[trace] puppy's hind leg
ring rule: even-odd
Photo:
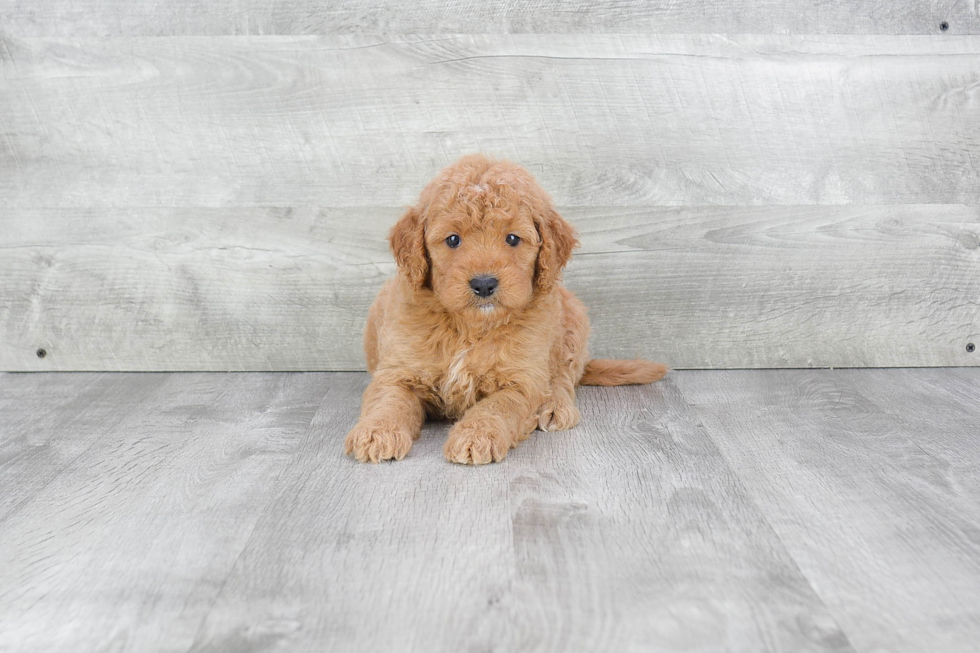
[[[589,335],[589,323],[583,305],[570,293],[565,293],[563,298],[562,335],[556,342],[552,352],[550,392],[550,397],[542,404],[538,414],[538,428],[543,431],[557,431],[570,429],[577,425],[580,419],[580,414],[575,404],[575,387],[583,372],[588,356],[586,349]]]
[[[563,371],[552,378],[550,397],[544,402],[539,410],[538,419],[538,428],[543,431],[558,431],[570,429],[576,426],[580,420],[580,413],[575,404],[575,393],[573,375]]]

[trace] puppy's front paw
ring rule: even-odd
[[[347,434],[345,441],[345,454],[352,455],[360,462],[370,462],[375,463],[386,460],[400,460],[405,457],[412,445],[413,437],[404,429],[400,429],[389,424],[380,424],[361,421]]]
[[[505,458],[511,446],[512,438],[506,434],[484,424],[477,423],[471,424],[460,422],[452,428],[444,447],[444,455],[449,461],[462,464],[486,464],[492,462],[499,462]]]
[[[580,420],[580,412],[574,404],[566,399],[552,399],[541,406],[538,421],[538,428],[543,431],[558,431],[570,429],[576,426]]]

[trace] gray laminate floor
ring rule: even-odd
[[[889,370],[676,372],[655,386],[580,390],[583,423],[570,433],[537,433],[501,464],[471,469],[446,463],[440,452],[448,424],[430,423],[406,460],[377,466],[356,464],[342,455],[342,438],[355,419],[365,374],[0,374],[0,651],[344,652],[351,651],[836,651],[933,653],[980,650],[980,369]]]

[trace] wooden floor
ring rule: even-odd
[[[656,386],[581,390],[582,425],[569,433],[538,433],[500,464],[472,469],[445,463],[440,450],[449,425],[432,423],[404,462],[374,466],[358,464],[342,456],[342,438],[355,419],[366,374],[2,374],[0,386],[0,651],[346,652],[351,651],[856,651],[870,653],[977,651],[980,639],[980,369],[936,369],[676,372]]]

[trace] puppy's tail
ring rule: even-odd
[[[639,359],[629,360],[593,359],[586,364],[582,378],[579,382],[581,385],[616,386],[634,384],[648,384],[662,379],[670,369],[666,365]]]

